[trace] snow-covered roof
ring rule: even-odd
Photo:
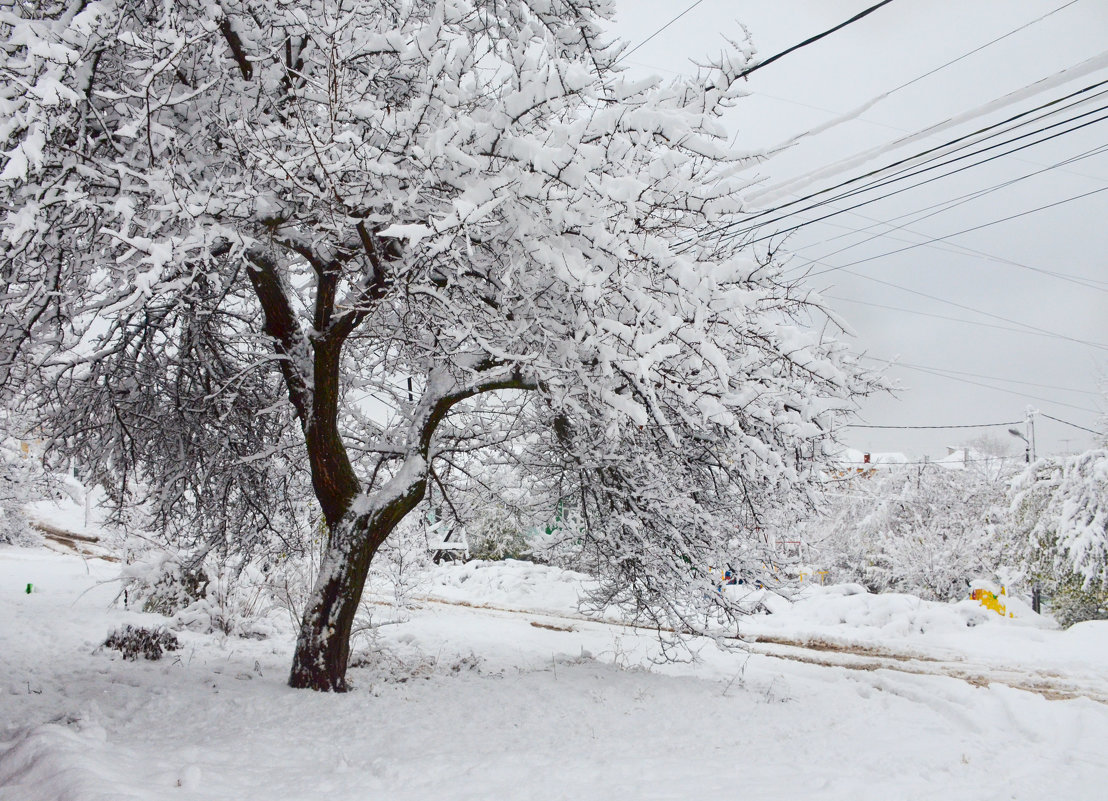
[[[950,469],[966,469],[972,466],[997,466],[1013,460],[1020,461],[1023,456],[988,454],[971,447],[953,447],[947,446],[947,455],[932,462],[938,466]]]
[[[844,467],[856,467],[880,465],[892,465],[905,464],[910,462],[909,458],[902,453],[896,452],[868,453],[850,448],[846,448],[835,457],[834,461]]]

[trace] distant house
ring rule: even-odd
[[[848,448],[838,454],[831,462],[834,466],[831,478],[840,479],[854,476],[869,477],[880,471],[896,469],[900,466],[909,464],[910,460],[901,452],[870,453]]]
[[[953,447],[947,446],[947,455],[932,462],[945,469],[973,471],[983,477],[995,480],[1010,474],[1015,469],[1021,466],[1024,459],[1023,455],[995,454],[989,454],[971,447]]]
[[[947,446],[947,453],[944,457],[934,460],[935,464],[948,469],[966,469],[971,463],[975,463],[985,458],[984,455],[972,448],[964,447],[955,447]]]
[[[922,470],[925,465],[933,465],[944,470],[971,470],[993,478],[1006,474],[1014,462],[1022,461],[1022,457],[1006,455],[989,455],[971,447],[948,447],[946,455],[936,459],[911,459],[900,452],[869,453],[853,449],[844,449],[832,461],[832,467],[828,472],[829,479],[842,479],[855,476],[870,477],[880,472],[889,472],[914,466]]]

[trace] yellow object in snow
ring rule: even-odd
[[[1000,601],[996,594],[988,590],[979,588],[971,591],[971,599],[977,601],[987,608],[1002,616],[1014,617]],[[1007,593],[1003,587],[1000,592],[1002,596]]]

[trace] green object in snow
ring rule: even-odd
[[[26,593],[30,595],[33,591],[33,584],[29,582],[26,586]]]

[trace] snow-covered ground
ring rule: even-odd
[[[36,549],[0,548],[0,800],[113,799],[612,799],[1043,799],[1101,800],[1108,785],[1108,704],[1081,695],[1108,700],[1108,624],[1083,624],[1065,632],[982,613],[977,605],[935,605],[905,596],[872,596],[842,587],[813,590],[773,615],[752,617],[742,626],[748,649],[727,652],[706,641],[693,664],[652,664],[659,648],[651,633],[581,618],[575,608],[582,576],[523,563],[478,563],[438,568],[417,587],[405,621],[376,629],[376,649],[364,638],[355,643],[354,692],[340,696],[290,690],[285,685],[293,638],[291,624],[274,615],[275,635],[260,641],[181,631],[181,649],[156,662],[130,662],[98,648],[110,631],[125,623],[163,624],[164,619],[114,607],[119,565]],[[1060,683],[1079,697],[1054,701]]]

